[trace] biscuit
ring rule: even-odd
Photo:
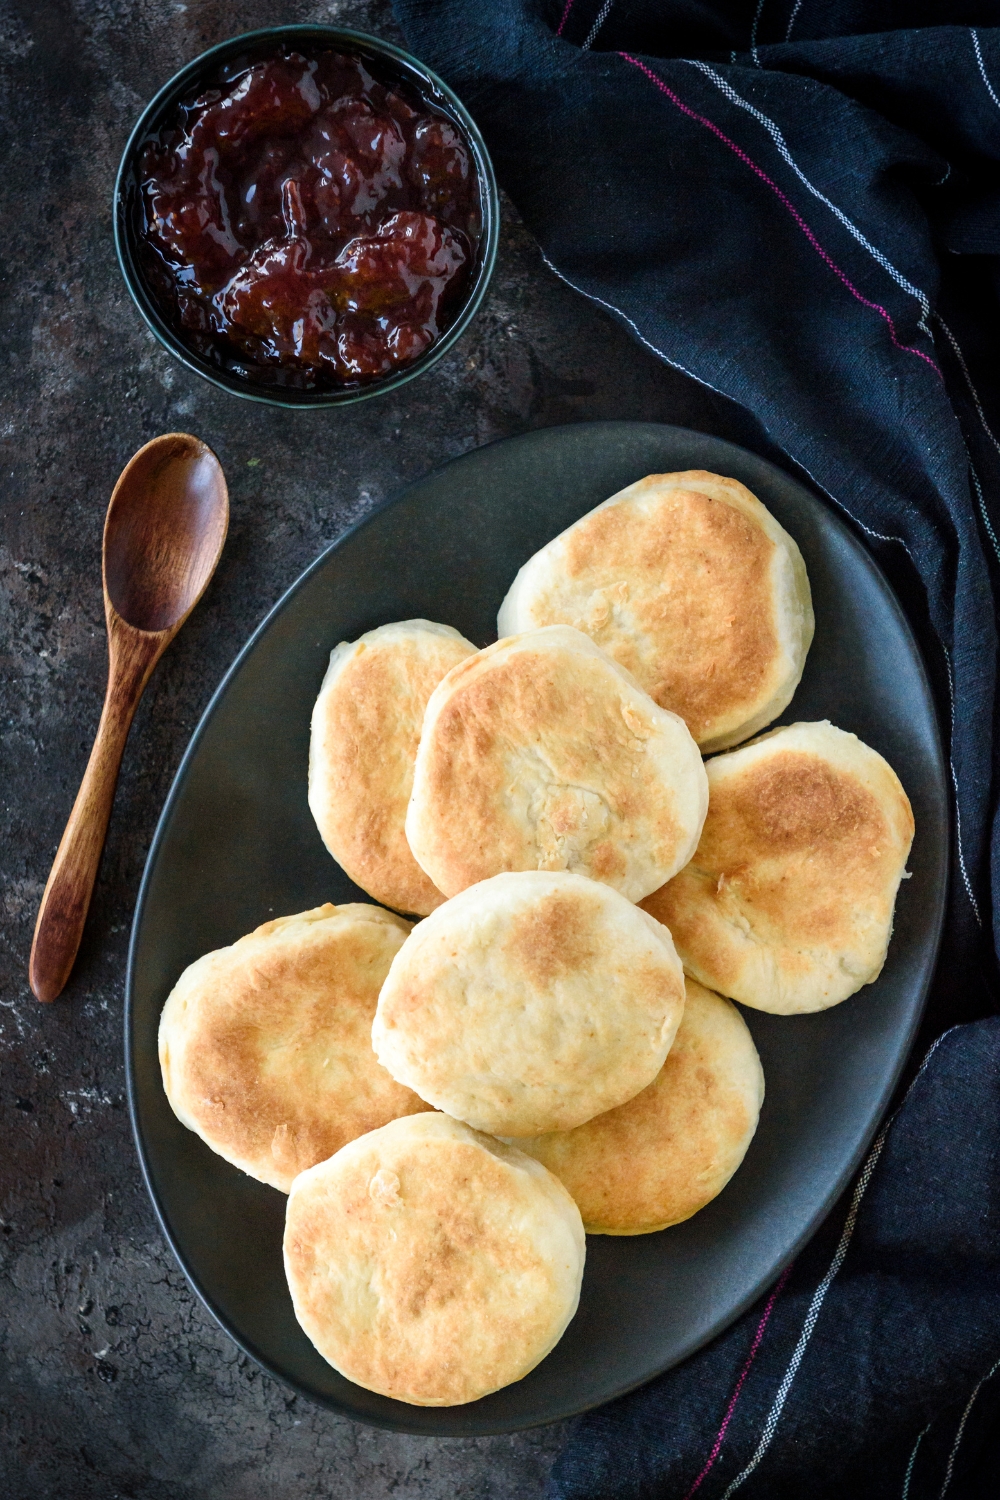
[[[500,609],[497,629],[502,636],[562,622],[582,630],[630,672],[659,705],[680,714],[705,753],[727,748],[760,731],[786,708],[800,679],[815,626],[807,572],[796,543],[755,496],[736,480],[696,470],[646,477],[611,497],[541,549],[521,568]]]
[[[418,752],[405,831],[414,855],[435,885],[449,896],[500,872],[524,870],[573,871],[610,884],[634,902],[649,894],[685,864],[695,848],[707,807],[706,778],[700,755],[682,719],[656,705],[619,666],[582,633],[566,626],[553,626],[500,641],[453,668],[430,696]]]
[[[520,872],[500,875],[462,892],[417,926],[397,953],[381,992],[371,1035],[375,1051],[388,1072],[434,1106],[482,1131],[513,1137],[571,1128],[631,1098],[656,1078],[673,1040],[684,1005],[683,974],[668,932],[611,888],[572,873]]]
[[[451,627],[418,619],[381,626],[335,648],[313,711],[309,764],[309,805],[327,849],[354,882],[378,901],[402,911],[426,915],[445,899],[413,858],[403,829],[412,783],[414,762],[427,700],[442,676],[477,649]]]
[[[459,1405],[478,1399],[525,1376],[554,1348],[577,1309],[586,1245],[578,1209],[557,1179],[536,1161],[445,1116],[434,1114],[400,1119],[357,1140],[296,1178],[287,1205],[283,1258],[296,1318],[321,1355],[347,1378],[370,1391],[420,1406]]]
[[[823,721],[777,729],[744,747],[708,762],[710,806],[699,848],[687,868],[642,904],[669,927],[686,971],[703,984],[754,1008],[782,1014],[816,1011],[837,1004],[877,978],[883,966],[892,927],[894,904],[915,828],[909,801],[894,771],[880,755],[854,736]]]
[[[185,969],[164,1005],[159,1028],[159,1056],[165,1093],[176,1116],[218,1154],[248,1174],[287,1193],[296,1174],[326,1158],[350,1140],[401,1115],[425,1110],[428,1106],[379,1066],[369,1036],[380,986],[411,925],[401,918],[370,905],[326,906],[266,923],[231,946],[207,954]]]
[[[587,1232],[617,1235],[645,1234],[685,1221],[719,1194],[739,1167],[755,1132],[764,1095],[763,1071],[750,1032],[735,1005],[688,979],[683,1016],[672,1047],[657,1078],[630,1101],[572,1130],[518,1141],[518,1145],[558,1176],[578,1204]]]

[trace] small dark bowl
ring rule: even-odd
[[[157,94],[137,121],[123,153],[114,192],[114,228],[116,253],[126,285],[145,321],[161,344],[188,368],[224,390],[248,399],[282,407],[307,408],[341,406],[391,391],[426,371],[450,349],[468,326],[481,305],[495,264],[499,233],[499,202],[492,164],[478,128],[460,100],[429,68],[396,46],[367,34],[330,26],[299,25],[268,28],[239,35],[213,47],[182,68]],[[381,67],[411,84],[438,110],[462,130],[470,145],[477,173],[483,225],[476,265],[462,305],[439,339],[415,362],[363,385],[314,390],[256,385],[210,363],[188,347],[166,320],[146,284],[137,251],[138,193],[137,163],[142,146],[167,123],[182,100],[194,92],[224,62],[245,52],[266,52],[269,42],[276,48],[284,42],[318,44],[373,58]]]

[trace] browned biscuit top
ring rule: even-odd
[[[416,619],[384,626],[336,649],[313,713],[309,784],[309,804],[327,848],[353,881],[377,900],[402,911],[426,915],[440,903],[443,896],[413,857],[406,839],[404,825],[425,708],[434,688],[452,667],[476,650],[452,628]]]
[[[577,1202],[587,1232],[626,1235],[653,1232],[691,1217],[719,1193],[740,1164],[756,1128],[764,1087],[759,1058],[745,1023],[733,1004],[687,979],[685,1009],[674,1042],[655,1081],[628,1102],[572,1130],[519,1141],[518,1145],[557,1175]]]
[[[468,1402],[524,1376],[554,1346],[576,1308],[586,1248],[579,1214],[565,1189],[537,1162],[440,1114],[398,1121],[355,1142],[296,1181],[289,1203],[284,1246],[286,1270],[298,1320],[323,1356],[356,1384],[416,1405],[450,1405]]]
[[[855,737],[824,723],[792,725],[708,763],[710,806],[698,849],[686,869],[643,903],[644,908],[669,927],[686,970],[711,987],[758,1008],[783,1012],[823,1008],[842,1000],[876,977],[885,958],[895,898],[913,835],[912,811],[897,777],[884,760]]]
[[[796,544],[752,493],[736,480],[702,471],[647,476],[593,510],[542,549],[522,569],[499,611],[501,635],[559,622],[582,630],[629,671],[658,704],[679,714],[705,750],[723,748],[762,729],[790,700],[812,637],[813,617],[807,574]]]
[[[327,906],[265,924],[231,947],[208,954],[186,969],[166,1002],[160,1024],[159,1050],[165,1089],[176,1115],[214,1150],[251,1175],[287,1192],[296,1173],[329,1156],[350,1140],[398,1116],[425,1110],[427,1105],[383,1070],[371,1048],[370,1031],[381,984],[411,925],[387,911],[363,905]]]
[[[428,702],[405,830],[413,852],[438,887],[450,896],[497,873],[521,870],[569,870],[605,882],[636,901],[683,864],[694,848],[706,805],[705,775],[697,749],[681,719],[659,708],[624,671],[579,631],[557,626],[502,640],[452,669]]]
[[[741,510],[693,490],[672,490],[663,495],[659,505],[639,517],[622,506],[595,512],[587,528],[567,538],[566,566],[569,577],[580,579],[592,571],[596,557],[609,583],[595,590],[597,600],[587,621],[588,633],[644,684],[652,672],[648,690],[658,703],[682,716],[697,741],[705,737],[721,714],[730,712],[734,704],[755,704],[772,674],[778,644],[770,570],[774,544]],[[630,580],[619,584],[620,603],[635,620],[639,632],[630,635],[613,629],[614,578]],[[665,561],[669,570],[669,587],[664,587]],[[655,653],[645,643],[655,639]]]
[[[465,890],[417,926],[397,955],[380,994],[372,1036],[377,1055],[394,1076],[445,1112],[491,1134],[518,1136],[571,1127],[634,1096],[656,1076],[672,1042],[684,1004],[683,975],[669,935],[662,926],[609,887],[574,874],[534,871],[503,874]]]

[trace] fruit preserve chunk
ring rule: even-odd
[[[211,86],[179,109],[175,121],[147,143],[140,163],[141,252],[147,281],[167,320],[192,348],[217,365],[256,383],[311,389],[362,384],[415,360],[433,344],[456,314],[468,287],[482,232],[478,186],[470,148],[460,129],[402,81],[381,82],[367,59],[326,50],[309,55],[294,50],[221,72]]]

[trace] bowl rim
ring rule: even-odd
[[[480,309],[495,268],[498,249],[500,217],[499,195],[492,162],[477,124],[453,90],[425,64],[399,46],[366,32],[322,23],[304,23],[255,29],[222,40],[186,63],[163,84],[142,111],[129,134],[116,173],[112,203],[115,252],[129,294],[156,340],[188,369],[227,393],[266,405],[299,410],[321,409],[350,404],[391,392],[428,370],[458,341]],[[424,354],[412,364],[364,386],[318,391],[255,387],[211,366],[185,345],[163,317],[144,283],[135,255],[126,206],[128,180],[138,146],[159,123],[159,117],[196,83],[202,74],[231,55],[253,45],[297,38],[340,43],[346,50],[367,51],[402,66],[403,76],[414,73],[425,89],[440,97],[445,113],[451,113],[464,130],[472,147],[481,198],[483,229],[478,267],[467,297],[452,324]]]

